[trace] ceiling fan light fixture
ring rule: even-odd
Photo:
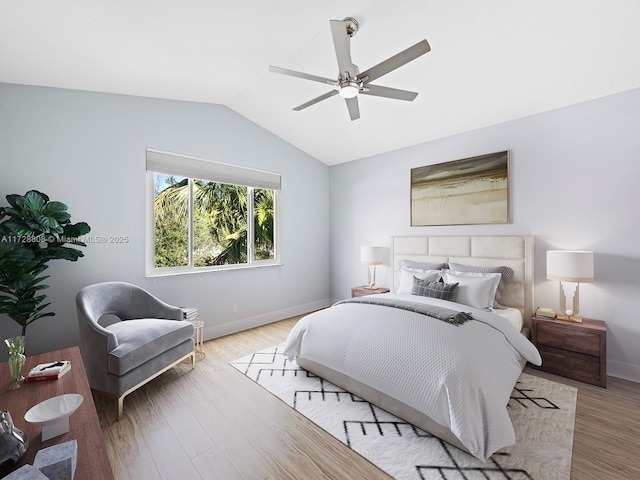
[[[360,90],[360,86],[357,82],[353,81],[349,81],[344,84],[340,85],[339,90],[339,95],[344,98],[353,98],[357,96]]]

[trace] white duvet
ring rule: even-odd
[[[540,366],[541,358],[535,346],[509,324],[508,320],[496,314],[446,301],[409,295],[383,294],[385,298],[430,303],[438,306],[471,313],[475,318],[458,327],[415,312],[379,305],[344,303],[307,315],[296,324],[288,336],[284,353],[291,358],[298,356],[314,361],[353,378],[416,409],[450,430],[474,456],[484,461],[500,448],[515,443],[515,434],[506,408],[510,395],[526,361]]]

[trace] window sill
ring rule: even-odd
[[[169,270],[145,272],[145,278],[152,278],[172,276],[211,273],[241,270],[274,267],[280,267],[284,265],[279,262],[277,263],[262,263],[252,264],[232,265],[228,265],[212,267],[188,268],[177,270],[179,269],[168,271]]]

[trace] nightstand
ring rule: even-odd
[[[584,318],[582,323],[576,323],[560,320],[543,318],[533,316],[532,321],[532,341],[539,351],[543,360],[542,366],[535,368],[548,372],[606,388],[606,325],[604,321]]]
[[[369,289],[364,286],[359,286],[357,287],[352,287],[351,292],[352,298],[357,297],[365,296],[375,294],[379,294],[391,292],[388,288],[380,287],[373,289]]]

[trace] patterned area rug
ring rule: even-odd
[[[508,408],[516,433],[517,443],[496,453],[485,463],[437,438],[307,371],[288,361],[282,354],[283,346],[278,345],[231,362],[231,365],[396,479],[458,479],[569,480],[570,473],[577,389],[526,373],[522,374],[512,393]]]

